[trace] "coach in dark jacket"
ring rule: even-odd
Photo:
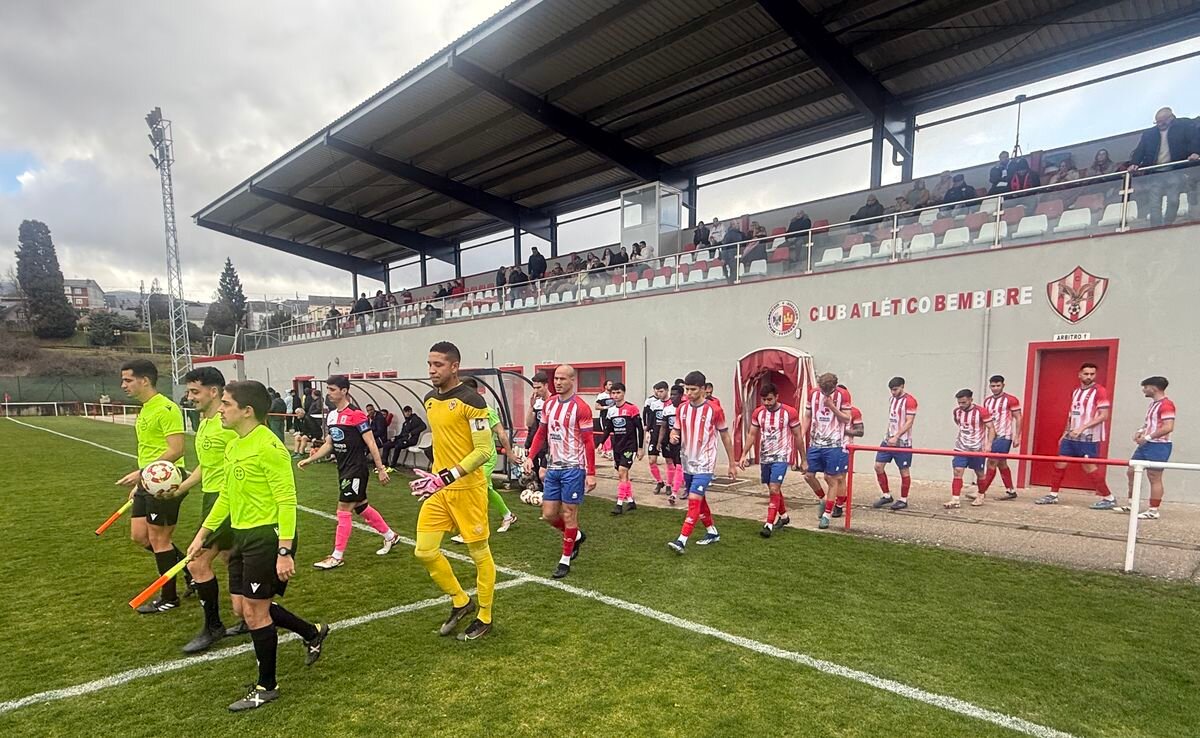
[[[1194,162],[1200,159],[1200,132],[1193,121],[1177,119],[1170,108],[1164,107],[1155,114],[1155,126],[1142,132],[1139,142],[1131,154],[1129,171],[1135,174],[1139,168],[1186,160]],[[1134,196],[1141,217],[1149,215],[1152,226],[1173,223],[1177,216],[1181,191],[1189,191],[1189,203],[1197,201],[1197,176],[1194,171],[1177,171],[1176,167],[1155,170],[1147,174],[1151,176],[1134,184]],[[1167,196],[1165,214],[1160,205],[1163,195]]]

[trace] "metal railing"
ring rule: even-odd
[[[628,298],[635,295],[708,288],[788,275],[810,274],[871,265],[1154,227],[1173,221],[1187,207],[1193,217],[1200,216],[1200,168],[1183,169],[1184,161],[1004,192],[796,231],[786,231],[714,245],[696,246],[695,250],[580,271],[546,275],[542,279],[357,313],[296,321],[274,328],[244,334],[246,351],[302,342],[391,331]]]

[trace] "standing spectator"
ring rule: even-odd
[[[1089,176],[1098,176],[1110,174],[1116,171],[1116,165],[1111,159],[1107,149],[1102,148],[1096,152],[1093,163],[1088,172]]]
[[[1154,127],[1142,132],[1139,142],[1131,154],[1128,171],[1135,174],[1140,168],[1187,160],[1193,163],[1200,159],[1200,143],[1195,125],[1190,121],[1178,121],[1170,107],[1165,107],[1156,112]],[[1165,168],[1156,171],[1150,178],[1134,185],[1134,197],[1142,214],[1148,213],[1153,226],[1173,223],[1177,216],[1181,192],[1184,188],[1184,177],[1179,174],[1163,174],[1169,170]],[[1188,183],[1189,203],[1197,202],[1196,178],[1192,177]],[[1167,198],[1165,215],[1160,204],[1165,194]]]
[[[413,294],[410,290],[406,289],[401,293],[402,303],[404,305],[409,305],[413,304],[414,300]]]
[[[385,296],[385,305],[387,309],[389,327],[394,330],[397,325],[397,314],[399,305],[395,294],[390,292]]]
[[[932,204],[938,204],[945,202],[947,192],[955,186],[954,178],[948,170],[941,173],[939,177],[939,181],[932,194]]]
[[[341,320],[340,322],[341,314],[335,305],[331,304],[327,316],[325,327],[330,333],[332,338],[340,336]]]
[[[629,255],[631,261],[638,261],[643,258],[642,253],[642,246],[640,242],[635,242]]]
[[[271,388],[268,391],[271,401],[269,412],[268,425],[272,433],[274,433],[282,444],[284,441],[284,416],[287,412],[285,402],[278,392]]]
[[[539,250],[537,246],[533,246],[528,262],[529,278],[534,281],[541,280],[545,275],[547,271],[547,264],[546,260]]]
[[[912,188],[906,193],[905,198],[912,208],[919,209],[927,207],[931,204],[931,193],[926,187],[924,179],[916,180]]]
[[[499,266],[495,275],[495,286],[498,290],[502,290],[507,285],[507,269],[503,266]]]
[[[380,331],[386,317],[387,298],[382,290],[377,290],[376,295],[371,304],[374,329],[376,332]]]
[[[789,260],[793,266],[803,263],[808,264],[811,235],[812,221],[804,210],[800,210],[792,218],[787,227],[788,234],[784,244],[790,249]]]
[[[451,283],[450,291],[448,296],[454,297],[463,296],[466,294],[465,279],[459,278]]]
[[[296,393],[295,389],[290,389],[284,399],[287,416],[285,419],[285,430],[290,432],[293,428],[293,414],[295,410],[299,405],[299,398]]]
[[[733,284],[737,274],[736,256],[739,244],[745,238],[736,221],[730,221],[728,226],[724,229],[721,244],[720,253],[726,280],[728,284]]]
[[[1032,170],[1027,159],[1023,157],[1016,161],[1012,168],[1012,176],[1010,182],[1010,191],[1018,191],[1038,187],[1041,185],[1040,178],[1038,174]]]
[[[977,195],[975,188],[965,182],[965,178],[963,174],[955,174],[953,177],[953,186],[947,190],[942,200],[943,204],[951,207],[942,208],[942,212],[947,212],[951,210],[955,204],[970,200],[975,199]],[[968,210],[974,209],[968,206]]]
[[[508,275],[508,282],[511,298],[513,300],[523,300],[528,294],[527,284],[529,280],[528,276],[521,270],[519,266],[513,266]]]
[[[654,246],[648,245],[646,241],[639,242],[640,250],[643,259],[652,259],[655,255],[655,251]]]
[[[366,329],[367,315],[371,310],[371,305],[364,291],[353,305],[351,310],[351,314],[355,319],[359,332],[365,332]]]
[[[325,405],[319,390],[315,388],[310,390],[307,396],[307,401],[304,408],[306,413],[320,422],[324,419],[324,415]]]
[[[1009,152],[1005,151],[1001,151],[998,158],[998,163],[992,167],[989,173],[989,178],[990,188],[988,194],[1003,194],[1009,191],[1011,181],[1013,175]]]

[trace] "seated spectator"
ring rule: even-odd
[[[508,283],[510,299],[515,300],[523,299],[528,296],[528,287],[529,277],[517,266],[513,266],[508,273]]]
[[[850,220],[858,221],[860,220],[877,219],[884,214],[884,208],[877,198],[874,194],[869,194],[864,205],[851,215]]]
[[[613,257],[614,255],[612,250],[608,248],[605,248],[600,260],[604,266],[613,266]]]
[[[948,189],[942,200],[944,205],[953,206],[957,203],[975,199],[977,195],[975,188],[965,182],[965,177],[961,174],[954,174],[952,180],[953,186]],[[942,209],[942,212],[947,212],[954,208],[947,207]]]
[[[789,241],[802,240],[807,241],[807,236],[803,232],[810,230],[812,227],[812,221],[804,210],[799,210],[792,218],[789,222],[787,228],[788,235],[787,240]]]
[[[912,208],[917,209],[928,207],[931,203],[931,193],[926,187],[924,179],[915,180],[914,186],[905,194],[905,199]]]
[[[384,460],[387,465],[394,467],[398,466],[400,456],[406,449],[417,446],[421,435],[427,427],[424,421],[419,417],[415,415],[411,406],[406,406],[402,409],[403,419],[401,427],[395,437],[387,445],[392,452],[390,462],[385,456]]]
[[[1075,167],[1072,159],[1068,157],[1059,162],[1058,166],[1047,181],[1046,185],[1064,185],[1069,182],[1079,179],[1080,175]]]
[[[466,294],[465,279],[460,278],[453,282],[449,295],[452,296],[462,296]]]
[[[1128,172],[1137,173],[1140,168],[1184,161],[1195,162],[1200,160],[1200,135],[1194,122],[1186,119],[1178,121],[1171,108],[1165,107],[1156,112],[1154,127],[1143,131],[1137,145],[1131,154]],[[1197,177],[1184,178],[1177,166],[1155,170],[1154,177],[1134,183],[1134,198],[1138,203],[1140,213],[1149,213],[1151,225],[1172,224],[1177,218],[1181,191],[1188,190],[1189,210],[1192,202],[1198,202]],[[1160,204],[1165,194],[1167,198],[1165,215]]]
[[[640,242],[635,242],[629,255],[631,260],[636,261],[642,259],[642,247]]]
[[[1097,176],[1111,174],[1116,171],[1116,164],[1111,160],[1108,150],[1102,148],[1096,152],[1093,163],[1088,172],[1088,176]]]
[[[885,211],[886,214],[895,214],[904,213],[911,210],[910,204],[905,197],[900,196],[895,198],[894,204]]]
[[[410,290],[406,289],[401,293],[402,301],[402,305],[409,305],[413,304],[414,300],[413,294]]]
[[[1009,185],[1009,190],[1014,192],[1041,186],[1040,178],[1037,173],[1031,170],[1028,160],[1023,157],[1015,162],[1012,168],[1012,176]]]
[[[294,419],[294,441],[292,454],[293,458],[302,458],[308,456],[314,446],[319,446],[323,441],[323,429],[319,416],[308,414],[304,408],[298,407],[293,411]]]
[[[382,448],[387,442],[389,433],[389,429],[394,417],[390,412],[384,409],[377,409],[371,404],[367,404],[366,409],[372,433],[376,442],[377,447]]]
[[[646,241],[640,241],[639,244],[643,255],[643,259],[648,259],[653,258],[655,254],[655,250],[653,246],[648,245]]]
[[[572,255],[567,271],[572,272],[577,272],[584,267],[584,262],[581,258],[578,253]]]
[[[939,177],[939,181],[932,194],[932,204],[939,204],[945,202],[945,197],[947,193],[955,184],[951,172],[947,170],[941,173]]]
[[[565,284],[564,276],[565,272],[561,264],[556,263],[549,271],[544,279],[543,291],[548,293],[561,291]]]
[[[625,246],[621,246],[619,254],[617,256],[619,263],[623,265],[629,263],[630,259],[630,256]]]
[[[756,223],[753,227],[753,232],[752,236],[754,240],[744,246],[741,261],[744,266],[748,266],[751,262],[765,259],[767,255],[767,248],[769,241],[769,237],[768,233],[764,227]]]
[[[715,217],[709,227],[710,233],[709,241],[711,246],[719,246],[724,240],[726,230],[724,225]],[[709,253],[710,258],[716,258],[718,252],[717,249],[711,249]]]
[[[441,318],[443,314],[442,310],[433,306],[432,304],[426,304],[423,309],[423,313],[419,323],[422,326],[430,326],[435,324],[437,320]]]
[[[1010,157],[1008,151],[1001,151],[998,157],[998,164],[992,167],[989,173],[989,180],[990,188],[987,194],[1003,194],[1009,191],[1013,174],[1013,166],[1010,162]]]
[[[692,235],[692,241],[697,249],[710,246],[711,244],[710,238],[711,234],[709,227],[702,221],[697,224]]]

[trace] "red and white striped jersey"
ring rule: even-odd
[[[593,416],[589,404],[577,395],[573,395],[567,398],[556,396],[546,400],[543,407],[542,424],[546,426],[549,449],[549,468],[587,468],[587,459],[583,435],[585,431],[589,433],[593,431]]]
[[[825,403],[825,396],[818,387],[810,393],[806,412],[811,418],[809,445],[816,447],[837,447],[843,444],[847,424],[838,417]],[[839,388],[831,395],[838,410],[844,412],[851,406],[848,392]]]
[[[719,405],[706,400],[699,405],[694,405],[686,401],[678,406],[676,414],[677,427],[680,433],[682,458],[685,474],[713,474],[716,466],[718,449],[718,433],[727,429],[727,425],[724,413]]]
[[[846,429],[848,431],[852,429],[854,425],[863,423],[863,417],[861,411],[858,407],[852,406],[848,408],[852,420],[847,424]],[[845,434],[842,444],[843,448],[857,441],[859,437],[853,437]]]
[[[916,415],[918,404],[916,400],[912,395],[906,393],[898,397],[890,397],[889,421],[887,433],[888,438],[896,435],[898,430],[912,417]],[[898,437],[898,446],[912,447],[911,429]]]
[[[1142,428],[1143,434],[1148,436],[1160,430],[1164,421],[1176,419],[1176,407],[1171,399],[1164,397],[1160,400],[1156,400],[1151,403],[1148,409],[1145,422]],[[1171,443],[1171,433],[1160,437],[1148,440],[1149,443]]]
[[[1002,438],[1012,439],[1015,431],[1013,412],[1021,410],[1020,403],[1016,397],[1010,394],[1002,392],[990,395],[983,400],[983,406],[991,413],[995,427],[997,437]]]
[[[986,429],[993,423],[991,413],[984,407],[977,404],[973,404],[965,410],[959,407],[954,408],[953,416],[958,429],[955,445],[955,450],[962,451],[985,451],[984,446],[986,439]]]
[[[1105,388],[1097,384],[1086,387],[1078,387],[1073,391],[1068,423],[1068,429],[1072,432],[1087,424],[1094,421],[1102,410],[1111,408],[1111,403],[1107,395]],[[1086,442],[1103,442],[1106,438],[1106,423],[1102,423],[1083,432],[1078,440]]]
[[[800,419],[797,410],[782,403],[777,403],[771,408],[762,405],[756,409],[751,419],[751,426],[759,429],[760,442],[758,463],[785,463],[790,461],[795,447],[793,429],[800,425]]]

